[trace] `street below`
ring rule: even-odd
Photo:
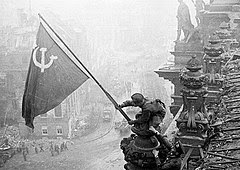
[[[62,151],[59,155],[51,156],[51,152],[47,149],[43,152],[35,153],[33,149],[30,149],[29,153],[27,156],[27,161],[24,161],[23,154],[19,153],[15,155],[9,160],[5,163],[4,167],[0,168],[2,170],[33,170],[31,169],[40,170],[64,170],[68,169],[75,170],[118,170],[123,169],[124,161],[122,152],[120,148],[120,142],[123,137],[127,137],[131,133],[127,133],[123,136],[115,130],[113,126],[113,121],[109,122],[103,122],[97,127],[95,131],[86,136],[77,139],[73,139],[72,144],[68,143],[68,150]]]

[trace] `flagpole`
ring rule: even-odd
[[[92,74],[90,72],[77,57],[73,52],[61,38],[53,29],[47,22],[40,14],[38,14],[39,16],[50,29],[61,42],[68,50],[81,65],[87,72],[90,76],[98,85],[102,90],[108,98],[113,104],[115,107],[116,108],[117,108],[127,121],[130,121],[131,120],[128,116],[122,109],[109,93],[105,90]]]

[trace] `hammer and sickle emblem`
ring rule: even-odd
[[[41,62],[38,62],[36,58],[36,52],[39,48],[40,47],[38,47],[34,49],[33,54],[33,61],[36,66],[40,68],[41,68],[41,72],[44,72],[44,69],[46,69],[50,67],[53,63],[53,60],[57,59],[59,57],[52,55],[50,56],[50,60],[49,63],[45,64],[45,53],[47,50],[47,48],[40,48],[41,53],[42,53],[41,58]]]

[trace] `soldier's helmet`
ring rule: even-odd
[[[143,95],[139,93],[136,93],[132,95],[131,98],[135,104],[141,104],[144,100],[144,96]]]

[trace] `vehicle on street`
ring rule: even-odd
[[[110,122],[111,118],[111,111],[109,110],[104,110],[103,113],[103,121],[106,122]]]

